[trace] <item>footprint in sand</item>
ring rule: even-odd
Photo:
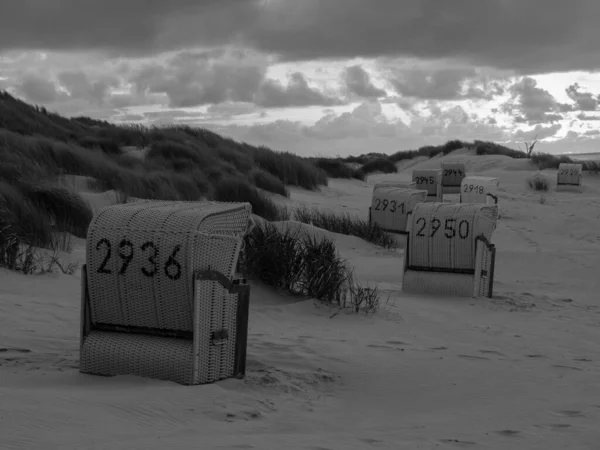
[[[460,355],[457,355],[459,358],[477,360],[490,360],[489,358],[480,356],[472,355],[458,354]]]
[[[396,345],[410,345],[402,341],[398,341],[392,340],[390,341],[386,341],[387,344]]]
[[[382,349],[396,351],[405,351],[405,349],[400,347],[393,347],[388,345],[378,344],[367,344],[367,348]],[[405,343],[400,341],[386,341],[386,344],[399,345],[409,345]]]
[[[476,445],[476,442],[470,441],[465,441],[454,439],[442,439],[439,441],[445,444],[448,444],[461,447],[467,447],[469,446]]]
[[[553,367],[558,368],[570,370],[577,371],[581,371],[582,369],[577,367],[564,365],[553,365]]]
[[[359,440],[365,443],[372,445],[379,444],[383,443],[383,441],[377,439],[367,438],[359,438]]]
[[[572,410],[562,410],[560,411],[556,411],[555,414],[565,417],[574,418],[583,418],[587,417],[582,411]]]
[[[522,432],[518,430],[506,429],[504,430],[494,431],[498,434],[508,437],[516,437],[522,434]]]
[[[567,424],[556,423],[554,424],[534,425],[535,427],[540,428],[552,429],[558,431],[563,431],[568,429],[571,428],[571,425]]]
[[[549,359],[545,356],[540,354],[526,354],[525,356],[529,358],[539,359],[540,358],[545,359]]]
[[[368,344],[367,347],[369,348],[373,348],[390,349],[394,349],[391,347],[386,345],[374,344]]]
[[[491,354],[499,356],[507,356],[499,351],[482,349],[483,350],[477,350],[481,353],[486,354]]]
[[[225,417],[225,421],[229,422],[233,422],[237,420],[247,420],[245,421],[252,420],[260,419],[264,416],[258,411],[243,411],[236,413],[226,413]]]

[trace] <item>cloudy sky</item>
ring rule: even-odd
[[[538,150],[555,153],[600,151],[600,0],[169,0],[0,0],[0,87],[25,100],[69,116],[82,115],[118,122],[138,122],[150,124],[183,123],[205,127],[237,139],[303,155],[344,155],[378,151],[389,153],[454,139],[499,141],[515,147],[538,136]]]

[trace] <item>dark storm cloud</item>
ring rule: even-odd
[[[267,64],[265,60],[250,52],[234,51],[225,53],[212,51],[210,52],[182,52],[162,63],[151,63],[144,66],[134,73],[131,79],[136,94],[144,96],[151,94],[165,94],[168,98],[170,107],[189,107],[225,103],[253,103],[259,106],[273,108],[309,106],[313,105],[328,106],[339,104],[341,100],[326,95],[309,85],[304,75],[298,72],[292,74],[287,85],[266,78]]]
[[[296,72],[291,75],[288,85],[286,86],[275,80],[265,80],[255,97],[255,103],[260,106],[269,108],[296,107],[316,105],[314,106],[331,106],[341,104],[341,100],[326,95],[309,86],[307,81],[303,74]]]
[[[596,0],[497,0],[493,1],[471,0],[370,0],[174,0],[170,2],[155,0],[52,0],[3,1],[0,22],[0,49],[16,49],[109,50],[115,54],[152,54],[159,51],[194,46],[210,47],[235,42],[280,55],[284,60],[299,60],[391,56],[411,56],[430,59],[454,58],[474,64],[534,73],[575,70],[600,69],[600,28],[596,25],[600,12],[600,3]]]
[[[369,73],[359,65],[353,65],[345,69],[342,75],[342,79],[349,93],[364,98],[375,98],[384,97],[387,95],[385,90],[375,87],[371,81]]]
[[[29,101],[35,104],[48,104],[60,100],[63,96],[57,89],[56,83],[44,77],[32,74],[28,74],[24,75],[20,83],[17,87],[17,91]]]
[[[600,102],[600,96],[596,96],[591,93],[587,92],[582,92],[578,83],[569,86],[566,90],[566,92],[570,99],[574,101],[576,105],[576,109],[582,111],[593,111],[597,110]]]
[[[173,0],[168,2],[163,0],[22,0],[18,1],[2,0],[0,19],[0,51],[12,49],[21,50],[33,49],[46,50],[99,50],[121,55],[153,54],[160,51],[178,49],[192,45],[212,46],[233,40],[245,24],[252,23],[259,11],[258,2],[251,0]]]
[[[480,65],[534,72],[598,68],[600,64],[600,49],[597,45],[600,35],[597,19],[600,15],[600,3],[596,0],[497,0],[493,1],[471,0],[377,0],[377,2],[364,0],[286,0],[269,2],[249,36],[250,41],[260,48],[279,53],[290,60],[299,59],[369,57],[400,55],[428,58],[458,58]]]
[[[71,97],[87,100],[91,103],[103,104],[110,89],[119,86],[120,81],[117,77],[111,76],[105,76],[97,80],[90,80],[87,74],[81,71],[74,71],[70,72],[63,72],[58,75],[58,81],[64,88],[68,90]]]
[[[221,52],[182,52],[163,63],[150,63],[139,69],[131,78],[137,94],[156,94],[163,93],[167,95],[171,107],[190,107],[227,101],[244,102],[251,102],[255,93],[263,82],[266,71],[266,64],[254,60],[251,56],[239,51],[226,55]]]
[[[491,88],[478,86],[478,75],[474,68],[442,68],[438,69],[410,68],[394,70],[395,74],[389,80],[397,92],[406,97],[429,100],[455,100],[469,98],[491,99],[493,92],[485,92]]]
[[[569,105],[560,103],[545,89],[538,87],[537,81],[529,77],[523,77],[510,87],[511,100],[502,106],[503,111],[510,114],[521,113],[521,116],[516,116],[514,120],[518,123],[523,123],[536,124],[554,122],[564,118],[561,114],[572,110],[573,108]]]

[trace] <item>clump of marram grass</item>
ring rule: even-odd
[[[302,282],[303,290],[306,296],[318,299],[330,304],[336,302],[340,302],[340,295],[348,281],[348,267],[345,261],[338,256],[334,242],[326,238],[319,238],[307,235],[302,238],[304,267]]]
[[[328,158],[321,157],[311,160],[315,165],[326,173],[329,178],[343,178],[347,179],[356,178],[364,181],[365,175],[364,173],[360,173],[352,168],[345,162],[338,158]]]
[[[58,251],[71,251],[70,233],[83,238],[86,234],[92,215],[91,210],[81,197],[73,192],[61,187],[53,185],[48,182],[27,183],[19,179],[13,179],[11,184],[0,180],[0,266],[27,274],[49,272],[56,266],[62,267],[58,257]],[[62,271],[71,271],[68,267]]]
[[[588,161],[582,161],[583,169],[585,171],[586,171],[591,174],[598,175],[600,172],[600,161],[595,161],[592,160]]]
[[[292,219],[304,223],[311,224],[317,227],[333,232],[341,234],[355,236],[385,248],[393,248],[396,244],[396,239],[390,234],[386,232],[377,223],[371,223],[367,220],[362,219],[357,216],[346,213],[336,213],[323,210],[315,207],[311,208],[303,205],[296,208],[292,214]]]
[[[379,295],[377,291],[362,286],[354,281],[352,271],[347,262],[339,257],[334,242],[326,238],[319,238],[305,234],[299,230],[293,231],[288,228],[281,230],[270,222],[260,222],[255,225],[245,238],[245,243],[240,266],[246,274],[259,280],[266,284],[286,291],[293,294],[314,298],[330,305],[338,305],[341,309],[350,306],[356,311],[374,312],[379,304]]]
[[[289,193],[284,183],[280,179],[268,172],[264,171],[260,169],[254,169],[251,173],[250,177],[253,182],[255,186],[269,192],[273,193],[278,194],[285,197],[289,197]]]
[[[231,177],[232,178],[225,178],[215,183],[212,198],[217,201],[226,202],[247,202],[251,204],[253,213],[268,220],[273,221],[287,220],[289,218],[284,215],[287,211],[277,205],[270,197],[259,190],[245,180]]]
[[[528,186],[532,189],[536,191],[548,191],[550,186],[549,181],[547,177],[540,173],[536,173],[536,174],[529,177],[526,181]]]
[[[352,177],[364,180],[366,176],[371,173],[379,172],[384,173],[397,173],[398,169],[394,162],[387,158],[376,158],[368,161],[360,168],[356,172]]]
[[[339,311],[332,316],[332,317],[336,315],[341,311],[345,309],[349,309],[358,314],[362,310],[367,314],[374,313],[379,309],[381,301],[381,293],[377,286],[373,287],[358,282],[352,269],[348,273],[348,281],[346,286],[347,288],[343,295],[339,304]]]
[[[257,222],[244,239],[244,249],[241,256],[240,266],[245,273],[271,286],[296,294],[303,293],[300,284],[304,267],[304,250],[302,242],[297,233],[292,233],[290,229],[281,233],[273,224],[266,222]]]
[[[23,183],[19,186],[21,191],[28,201],[39,211],[49,217],[54,229],[60,232],[67,232],[81,238],[85,238],[87,234],[88,226],[92,219],[93,215],[92,211],[89,205],[84,201],[82,197],[73,191],[47,182],[38,182],[34,183]]]

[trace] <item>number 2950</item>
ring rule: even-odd
[[[468,220],[462,220],[456,225],[456,219],[449,218],[444,220],[444,234],[446,238],[453,239],[457,236],[462,239],[468,238],[470,230],[470,224]],[[421,217],[416,220],[418,228],[416,234],[419,237],[434,237],[442,225],[442,221],[439,219],[434,217],[429,220],[429,236],[425,233],[428,223],[427,218]]]

